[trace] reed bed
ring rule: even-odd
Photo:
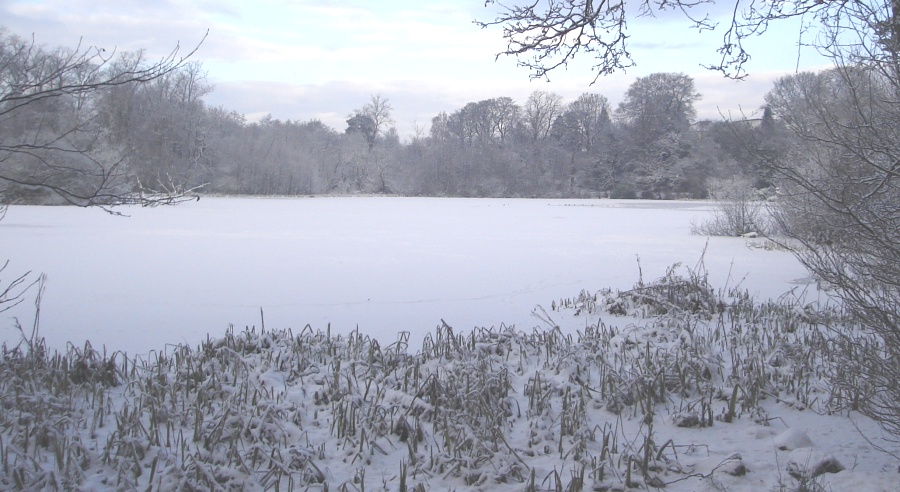
[[[176,344],[142,357],[96,349],[88,343],[52,353],[37,336],[0,352],[0,489],[73,490],[104,488],[123,490],[494,490],[569,491],[661,488],[697,475],[679,462],[687,445],[657,431],[662,425],[699,429],[749,420],[763,427],[771,422],[762,402],[839,415],[865,405],[868,389],[864,379],[853,373],[853,352],[835,341],[833,329],[857,330],[859,344],[878,343],[838,310],[803,304],[791,297],[758,303],[743,291],[714,292],[701,271],[673,268],[662,278],[623,292],[584,292],[537,311],[546,328],[527,331],[505,326],[457,332],[444,322],[425,338],[419,351],[409,353],[407,333],[387,345],[358,332],[339,336],[309,327],[299,330],[233,329],[196,347]],[[555,325],[553,316],[585,318],[584,328],[570,335]],[[722,462],[722,469],[737,470],[736,457]],[[857,378],[855,388],[830,382]]]

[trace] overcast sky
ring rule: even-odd
[[[703,98],[697,105],[699,118],[718,118],[720,113],[757,110],[774,79],[785,74],[822,67],[827,63],[808,50],[798,53],[799,23],[782,24],[751,44],[753,59],[748,66],[751,75],[744,82],[734,82],[701,68],[700,63],[714,63],[721,32],[699,33],[688,28],[688,22],[674,14],[629,22],[630,46],[637,66],[622,74],[601,78],[593,87],[589,59],[580,59],[566,71],[551,74],[551,81],[530,81],[527,69],[517,67],[514,58],[494,56],[505,47],[499,28],[481,30],[472,21],[493,19],[492,9],[484,7],[484,0],[77,0],[0,0],[0,24],[13,34],[33,36],[39,44],[74,47],[79,43],[124,51],[143,49],[156,60],[179,43],[186,52],[210,32],[194,58],[202,63],[215,90],[206,98],[207,103],[245,114],[251,121],[270,113],[274,118],[304,121],[316,118],[342,132],[348,114],[364,105],[374,93],[390,99],[397,128],[403,137],[411,134],[415,125],[427,131],[432,117],[443,111],[451,112],[470,102],[507,95],[522,104],[533,90],[555,91],[569,102],[585,91],[604,94],[615,106],[633,79],[656,72],[681,72],[692,76]]]

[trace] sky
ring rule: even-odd
[[[497,9],[480,0],[253,0],[0,0],[0,24],[10,33],[30,37],[45,46],[95,46],[122,51],[145,50],[150,60],[159,59],[178,45],[184,54],[203,41],[193,59],[201,63],[214,90],[205,102],[244,114],[250,122],[269,114],[276,119],[302,121],[317,119],[342,132],[347,117],[377,94],[389,100],[398,132],[406,139],[418,130],[427,132],[432,118],[444,110],[449,113],[471,102],[507,95],[521,104],[536,90],[558,93],[568,103],[587,91],[605,95],[615,107],[635,78],[658,72],[678,72],[690,75],[703,98],[696,104],[699,119],[717,119],[725,115],[751,114],[762,106],[764,94],[778,77],[800,70],[815,70],[828,64],[809,49],[798,50],[800,23],[792,21],[777,26],[750,44],[752,59],[748,65],[749,77],[740,83],[700,67],[716,61],[721,31],[697,33],[680,14],[664,13],[653,18],[638,18],[629,23],[630,46],[636,66],[623,73],[601,78],[595,84],[588,57],[581,56],[564,71],[550,74],[550,80],[530,80],[528,70],[517,66],[515,58],[495,55],[506,47],[499,28],[480,29],[473,21],[493,19]],[[728,14],[733,5],[712,5],[712,15]]]

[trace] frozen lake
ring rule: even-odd
[[[393,342],[400,331],[410,331],[413,347],[443,319],[461,333],[477,326],[515,325],[525,330],[542,324],[531,312],[539,304],[549,309],[551,301],[606,287],[627,289],[639,279],[638,256],[645,281],[660,277],[672,263],[697,264],[708,238],[690,235],[691,223],[709,215],[710,203],[595,200],[403,198],[351,197],[345,198],[207,198],[173,207],[149,209],[125,207],[118,210],[130,216],[120,218],[92,208],[11,206],[0,226],[1,257],[11,261],[2,281],[30,270],[48,275],[40,316],[40,332],[54,349],[89,339],[94,346],[134,353],[163,348],[165,343],[197,343],[209,336],[218,337],[229,327],[260,326],[262,309],[266,328],[313,328],[345,333],[355,329],[378,338],[383,345]],[[741,238],[710,238],[705,259],[713,286],[740,285],[761,296],[776,297],[804,282],[806,272],[789,253],[749,248]],[[0,340],[15,344],[21,335],[13,327],[13,315],[29,330],[35,314],[31,300],[0,316]]]

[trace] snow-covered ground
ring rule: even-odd
[[[701,258],[708,238],[690,235],[691,222],[708,216],[710,203],[594,200],[391,198],[357,197],[349,198],[207,198],[173,207],[116,209],[129,217],[116,217],[97,209],[12,206],[0,226],[0,256],[11,261],[5,276],[32,270],[48,276],[40,314],[40,331],[52,348],[89,339],[95,346],[141,354],[170,342],[195,345],[210,335],[219,337],[231,323],[238,329],[261,324],[261,308],[266,328],[330,328],[338,334],[356,329],[381,340],[394,340],[398,331],[409,331],[413,346],[444,320],[459,331],[505,324],[526,330],[543,324],[531,314],[537,304],[548,308],[552,300],[576,295],[581,289],[629,288],[639,279],[639,265],[646,281],[659,277],[675,262],[693,265]],[[746,239],[711,237],[704,258],[714,286],[741,284],[761,297],[775,297],[805,284],[806,272],[789,253],[748,248]],[[16,342],[20,335],[12,326],[11,316],[30,328],[34,308],[24,305],[0,320],[0,341]]]
[[[574,483],[580,469],[585,490],[623,490],[632,458],[653,468],[632,482],[641,490],[665,483],[667,491],[760,490],[893,491],[900,481],[897,459],[874,448],[873,443],[900,454],[900,445],[885,439],[875,423],[853,412],[824,416],[825,376],[806,370],[829,356],[822,343],[803,348],[804,332],[781,329],[773,338],[765,332],[765,315],[743,326],[741,334],[722,335],[715,317],[674,317],[676,323],[614,316],[600,308],[575,312],[593,297],[565,303],[584,289],[604,303],[642,279],[649,284],[678,261],[692,268],[702,258],[714,289],[739,285],[761,300],[806,291],[807,299],[818,296],[805,271],[789,253],[760,248],[765,239],[693,237],[690,224],[709,216],[710,203],[595,200],[528,200],[351,197],[347,198],[261,199],[213,198],[159,209],[121,208],[129,217],[114,217],[99,210],[13,206],[0,224],[0,252],[12,261],[0,281],[32,269],[48,275],[40,313],[40,333],[55,350],[90,339],[94,347],[143,355],[155,349],[176,357],[114,355],[127,384],[104,388],[105,365],[74,364],[85,353],[70,350],[69,372],[46,388],[4,380],[3,404],[19,413],[5,415],[5,458],[14,472],[0,471],[0,485],[41,479],[37,464],[51,476],[80,477],[82,487],[106,488],[127,483],[142,490],[219,480],[222,486],[261,490],[280,480],[314,484],[310,490],[401,490],[401,471],[418,490],[525,490],[534,474],[536,491]],[[28,328],[34,316],[33,305],[24,303],[0,319],[0,340],[14,346],[20,338],[12,317]],[[649,419],[633,388],[656,384],[656,373],[664,383]],[[447,336],[445,322],[459,335],[477,327],[516,326],[517,330],[483,331],[460,344]],[[231,323],[235,334],[194,352],[171,345],[221,337]],[[10,356],[5,372],[26,382],[29,360]],[[424,348],[419,360],[390,345],[401,331],[410,332],[410,354]],[[554,324],[583,338],[531,333]],[[812,484],[796,478],[820,463],[825,471]],[[332,335],[358,331],[381,342],[355,335],[336,341],[321,334],[330,323]],[[490,420],[499,411],[497,433],[472,417],[473,411]],[[240,334],[242,327],[264,323],[270,335]],[[710,422],[680,426],[693,417],[706,407]],[[733,422],[726,424],[730,398],[739,408]],[[342,429],[354,416],[366,428]],[[288,474],[271,471],[277,455]],[[291,326],[295,339],[271,331]],[[757,362],[764,379],[750,381]],[[771,395],[750,395],[754,383]],[[721,373],[688,372],[706,365]],[[54,400],[52,391],[76,395]],[[653,456],[640,450],[652,440]]]
[[[721,341],[715,318],[640,319],[614,316],[601,308],[616,292],[662,277],[674,262],[693,268],[702,257],[712,288],[740,286],[761,301],[791,292],[813,301],[819,295],[804,270],[788,252],[760,248],[766,240],[691,236],[691,224],[710,215],[710,203],[595,200],[524,200],[353,197],[349,198],[212,198],[159,209],[122,208],[123,218],[94,209],[12,206],[0,226],[0,253],[11,261],[1,281],[32,269],[48,276],[40,313],[40,332],[51,349],[65,350],[67,342],[128,353],[113,356],[120,368],[132,367],[130,383],[103,389],[104,366],[71,364],[67,377],[45,389],[4,380],[0,386],[36,388],[34,395],[8,390],[0,398],[19,417],[5,419],[4,459],[16,472],[0,472],[0,485],[42,479],[38,470],[79,478],[82,487],[103,489],[132,481],[136,489],[201,483],[215,476],[224,487],[263,489],[277,482],[328,484],[335,490],[399,490],[401,469],[418,490],[524,490],[534,473],[536,491],[574,484],[579,470],[586,473],[583,490],[623,490],[631,459],[649,461],[652,469],[633,483],[641,490],[665,483],[667,490],[756,490],[898,491],[900,443],[886,439],[874,422],[854,412],[822,415],[830,391],[823,375],[791,369],[819,362],[823,345],[802,347],[803,333],[784,331],[770,339],[747,324],[739,342]],[[654,405],[651,433],[642,404],[627,393],[648,380],[638,372],[649,365],[651,346],[662,378],[706,364],[724,372],[700,377]],[[753,371],[741,355],[765,361],[759,388],[772,393],[740,411],[732,423],[725,423],[730,399],[749,402]],[[0,318],[0,340],[13,347],[21,338],[13,319],[30,328],[35,310],[27,301]],[[461,335],[476,327],[497,327],[461,347],[446,338],[445,322]],[[410,332],[408,353],[415,354],[428,334],[427,355],[411,359],[390,345],[402,331]],[[281,456],[293,475],[276,475],[249,445],[260,446],[263,456]],[[350,407],[367,415],[351,433],[335,424]],[[195,347],[209,337],[220,338],[233,323],[235,336],[191,354],[175,343]],[[531,332],[558,324],[563,334],[594,333],[580,342]],[[510,384],[456,394],[471,378],[489,385],[499,376]],[[380,347],[355,334],[337,343],[320,334],[330,323],[332,336],[358,331],[380,341]],[[403,444],[401,420],[421,431],[421,444]],[[470,412],[501,413],[496,435]],[[713,425],[678,426],[706,407]],[[263,320],[272,338],[240,335],[244,326],[261,326]],[[29,361],[10,356],[3,371],[27,380],[16,367]],[[825,471],[810,484],[796,478],[820,463]],[[62,455],[82,458],[79,471],[56,465]],[[93,405],[101,392],[116,423]],[[577,310],[606,287],[595,310]],[[625,410],[617,415],[615,391],[624,391]],[[467,397],[494,391],[469,409]],[[154,383],[173,388],[149,399]],[[296,341],[271,331],[292,327]],[[53,399],[53,391],[71,391],[71,398]],[[640,451],[650,436],[654,457]],[[614,331],[586,328],[601,321]],[[134,372],[137,363],[160,369]],[[135,419],[130,436],[122,419]],[[406,385],[411,373],[424,382]],[[573,432],[568,417],[583,423]],[[590,295],[567,303],[584,289]],[[428,386],[447,393],[424,394]],[[603,435],[618,442],[607,447]]]

